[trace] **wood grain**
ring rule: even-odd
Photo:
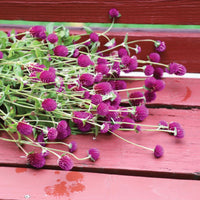
[[[38,170],[23,168],[0,167],[0,174],[1,178],[0,183],[0,199],[9,199],[16,200],[20,199],[61,200],[65,199],[82,200],[86,200],[91,199],[100,200],[104,199],[109,200],[125,200],[123,199],[130,200],[134,197],[138,199],[147,200],[151,199],[156,200],[163,200],[176,199],[187,200],[191,198],[194,200],[198,200],[200,192],[199,193],[200,182],[192,180],[176,180],[168,179],[150,178],[115,175],[110,175],[94,173],[80,172],[68,172],[56,170]]]
[[[141,1],[137,0],[133,1],[129,0],[123,1],[115,0],[108,1],[102,0],[98,1],[90,0],[73,1],[57,0],[36,0],[32,1],[18,0],[11,0],[7,1],[3,0],[0,3],[1,10],[0,15],[0,19],[17,20],[47,21],[79,22],[97,22],[102,23],[109,22],[108,11],[113,7],[118,9],[123,16],[117,21],[120,23],[150,24],[200,24],[200,2],[195,0],[183,0],[175,1],[155,0],[147,1],[143,0]]]
[[[73,170],[101,172],[120,174],[138,175],[147,176],[179,178],[200,179],[199,172],[199,167],[200,159],[199,155],[200,151],[200,147],[199,143],[200,139],[199,131],[200,127],[200,110],[196,109],[188,110],[164,109],[149,109],[149,117],[142,124],[151,124],[156,125],[161,120],[165,120],[169,122],[174,121],[179,122],[185,130],[185,137],[182,139],[178,139],[166,133],[158,132],[142,132],[140,135],[133,132],[123,131],[125,132],[118,132],[121,136],[133,142],[150,148],[154,148],[158,144],[162,145],[165,151],[165,153],[163,157],[159,159],[155,159],[151,151],[145,150],[127,143],[117,138],[113,135],[99,135],[95,141],[92,135],[75,135],[71,136],[65,140],[68,143],[74,139],[78,144],[78,148],[76,155],[80,157],[85,157],[89,148],[98,148],[101,153],[100,159],[94,163],[90,161],[77,161],[73,159],[75,164]],[[26,160],[23,156],[23,153],[13,143],[8,145],[8,143],[0,141],[0,165],[11,166],[26,166]],[[59,169],[57,166],[57,159],[55,156],[51,156],[47,159],[46,166],[48,168],[55,169]],[[34,149],[29,147],[28,146],[27,151],[31,151]]]

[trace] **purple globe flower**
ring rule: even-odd
[[[106,116],[109,112],[109,108],[107,104],[102,102],[98,105],[97,110],[97,114],[102,116]]]
[[[158,67],[156,67],[153,74],[153,77],[157,79],[161,79],[163,76],[163,74],[164,70],[162,68]]]
[[[133,129],[134,127],[134,120],[128,117],[127,117],[123,119],[122,122],[121,127],[124,128]]]
[[[68,171],[72,169],[73,167],[73,162],[71,158],[69,156],[65,155],[66,156],[62,156],[58,161],[58,164],[61,169]]]
[[[98,94],[94,94],[96,95],[93,95],[90,97],[91,101],[91,103],[97,105],[101,103],[102,101],[102,96]]]
[[[91,38],[89,39],[93,42],[95,42],[99,41],[99,37],[97,33],[93,32],[92,32],[89,37]]]
[[[123,56],[128,56],[128,53],[126,49],[122,47],[122,49],[121,47],[118,51],[118,55],[121,59]]]
[[[166,49],[166,45],[164,41],[162,41],[158,40],[157,42],[156,40],[155,47],[156,47],[156,51],[161,52],[165,51]]]
[[[104,75],[104,74],[107,75],[109,71],[109,66],[108,68],[107,64],[99,64],[95,67],[95,71],[98,73],[100,73]]]
[[[139,92],[134,92],[130,94],[129,99],[131,103],[133,106],[137,106],[141,105],[144,101],[144,97],[143,93],[138,91]]]
[[[163,89],[164,89],[165,85],[164,81],[155,79],[154,77],[148,77],[147,79],[146,77],[145,83],[145,87],[149,90],[153,92],[160,91]]]
[[[99,159],[100,154],[99,150],[95,148],[91,148],[90,150],[89,148],[88,155],[89,155],[91,160],[95,162],[98,158]]]
[[[4,56],[2,51],[0,51],[0,59],[3,59],[3,55]]]
[[[25,122],[18,122],[17,129],[17,130],[20,134],[28,136],[28,135],[32,134],[33,130],[32,126],[28,124]]]
[[[114,82],[115,84],[115,90],[122,90],[127,88],[127,85],[125,81],[122,80],[118,80]]]
[[[99,83],[95,85],[94,86],[94,90],[96,94],[100,94],[104,95],[107,94],[112,91],[112,87],[110,83],[106,82],[102,82],[100,83]]]
[[[88,112],[78,111],[74,111],[73,114],[73,119],[72,117],[73,122],[77,124],[78,125],[82,125],[83,127],[83,120],[87,119],[88,120],[93,118],[93,115],[92,114]]]
[[[162,120],[160,120],[159,123],[159,128],[163,130],[168,130],[168,123],[166,121]]]
[[[169,130],[175,131],[174,132],[174,136],[180,139],[184,137],[184,130],[178,122],[173,122],[169,123]]]
[[[49,70],[45,71],[42,71],[40,75],[40,80],[44,83],[51,83],[55,82],[56,77],[55,70],[53,67],[50,67]]]
[[[86,124],[79,124],[77,125],[78,129],[82,132],[87,132],[91,130],[92,126],[92,124],[88,123],[84,123]]]
[[[44,156],[40,153],[29,153],[27,157],[27,161],[29,165],[30,164],[32,167],[38,168],[42,168],[45,164],[45,160]]]
[[[94,64],[89,57],[89,56],[82,54],[78,57],[78,65],[82,67],[88,67],[90,65],[94,65]]]
[[[100,133],[104,133],[103,134],[108,132],[109,130],[109,124],[106,122],[104,122],[101,126]]]
[[[47,39],[49,42],[54,44],[55,43],[58,41],[58,36],[54,33],[50,34],[49,34],[47,38]]]
[[[141,122],[142,121],[148,116],[149,112],[147,108],[146,109],[145,105],[140,105],[142,106],[137,106],[136,109],[133,119],[137,122]]]
[[[58,132],[57,138],[58,140],[62,140],[66,138],[70,135],[71,135],[71,129],[67,122],[68,121],[62,120],[58,123],[58,124],[56,128],[56,129]]]
[[[54,50],[53,49],[55,55],[57,56],[66,57],[68,54],[68,50],[66,46],[63,45],[59,45],[55,47]]]
[[[75,49],[73,53],[73,57],[76,58],[79,56],[79,49]]]
[[[147,102],[151,102],[155,100],[156,98],[156,93],[153,91],[149,91],[147,90],[144,94],[146,101]]]
[[[69,152],[73,153],[74,152],[76,151],[77,147],[77,143],[74,141],[73,141],[69,143]]]
[[[42,108],[45,110],[50,112],[55,110],[57,108],[57,104],[56,101],[50,98],[45,99],[42,103]]]
[[[178,64],[177,69],[175,73],[175,75],[177,75],[181,76],[185,75],[186,71],[186,70],[185,66],[184,66],[180,64]]]
[[[50,140],[55,140],[57,137],[58,133],[56,128],[52,127],[48,130],[47,136],[49,141]]]
[[[85,74],[82,74],[79,78],[80,83],[85,87],[88,87],[93,85],[94,83],[94,79],[93,75],[88,73],[83,73]]]
[[[113,8],[109,10],[109,17],[112,18],[116,18],[120,17],[120,14],[118,10],[114,8]]]
[[[164,152],[164,150],[162,146],[158,145],[156,145],[156,147],[154,149],[154,156],[157,158],[159,158],[163,156]]]
[[[103,78],[103,74],[101,73],[97,73],[99,74],[96,74],[94,81],[96,83],[97,83],[101,82]]]
[[[157,53],[150,53],[149,56],[150,61],[155,62],[160,62],[160,55]]]
[[[154,67],[151,65],[146,65],[144,71],[145,75],[148,76],[152,75],[154,72]]]
[[[46,33],[46,28],[43,26],[35,26],[31,27],[29,31],[30,31],[30,34],[34,37],[42,39],[45,39],[46,38],[46,34],[45,31]]]

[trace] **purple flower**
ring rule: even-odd
[[[168,129],[168,123],[166,121],[162,120],[160,120],[159,123],[159,129],[166,130]]]
[[[71,158],[69,156],[65,155],[66,156],[62,156],[58,161],[58,164],[61,169],[68,171],[72,169],[73,167],[73,162]]]
[[[66,57],[68,54],[68,50],[66,46],[63,45],[59,45],[55,47],[54,50],[53,49],[55,55],[57,56]]]
[[[116,120],[120,117],[118,117],[119,114],[116,110],[114,106],[109,106],[109,111],[107,115],[106,116],[106,120],[110,121],[112,117],[112,120]]]
[[[46,38],[46,34],[45,31],[46,33],[46,28],[43,26],[34,26],[30,28],[30,34],[34,37],[42,39],[45,39]]]
[[[104,75],[104,74],[107,75],[109,71],[109,66],[108,68],[107,64],[99,64],[95,67],[95,71],[98,73],[100,73]]]
[[[58,124],[56,129],[58,133],[57,138],[57,139],[62,140],[69,136],[70,134],[71,136],[71,129],[67,122],[68,121],[62,120],[58,123]]]
[[[97,64],[108,64],[108,61],[104,58],[99,57],[97,60]]]
[[[159,62],[160,60],[160,55],[157,53],[150,53],[149,56],[150,61],[155,62]]]
[[[108,132],[109,130],[109,124],[106,122],[104,122],[101,126],[100,133],[104,133],[103,134]]]
[[[0,59],[3,59],[3,53],[4,52],[0,51]]]
[[[159,158],[163,156],[164,152],[164,150],[162,146],[158,145],[156,145],[156,147],[154,149],[154,156],[157,158]]]
[[[180,124],[176,122],[173,122],[169,123],[169,130],[175,131],[174,134],[174,136],[180,139],[184,137],[184,130],[180,125]]]
[[[90,97],[91,101],[91,103],[97,105],[101,103],[102,101],[102,96],[98,94],[94,94],[96,95],[93,95]]]
[[[40,80],[44,83],[50,83],[53,82],[51,83],[55,82],[56,74],[55,73],[55,69],[52,67],[50,67],[49,70],[45,71],[42,71],[40,75]]]
[[[125,81],[121,80],[117,80],[113,83],[115,83],[115,90],[122,90],[127,88],[127,85]]]
[[[143,93],[138,91],[139,92],[134,92],[130,94],[129,99],[131,103],[133,106],[137,106],[141,105],[144,101],[144,97]]]
[[[77,125],[82,125],[83,127],[83,120],[87,119],[88,120],[93,118],[93,115],[92,114],[88,112],[78,111],[74,111],[73,114],[73,118],[72,118],[74,123],[79,124]]]
[[[136,109],[133,119],[137,122],[141,122],[142,121],[148,116],[149,112],[147,108],[146,109],[145,105],[140,105],[142,106],[137,106]]]
[[[42,108],[47,111],[53,111],[57,108],[57,104],[56,101],[50,98],[45,99],[42,103]]]
[[[93,32],[90,34],[90,39],[92,42],[96,42],[99,41],[99,37],[97,33]]]
[[[29,153],[27,157],[27,161],[29,165],[30,164],[32,167],[38,168],[42,168],[45,164],[45,160],[44,156],[40,153]]]
[[[106,82],[102,82],[100,83],[99,83],[95,85],[94,86],[94,90],[96,94],[100,94],[104,95],[107,94],[112,91],[112,87],[110,83]]]
[[[145,82],[145,86],[148,90],[156,92],[157,91],[162,91],[160,90],[164,89],[165,85],[164,81],[155,79],[154,77],[150,77],[146,79]]]
[[[147,102],[151,102],[155,100],[156,98],[156,93],[153,91],[151,91],[147,90],[144,94],[146,101]]]
[[[47,136],[49,141],[50,140],[55,140],[57,138],[58,132],[56,128],[52,127],[48,130]]]
[[[142,132],[141,131],[141,126],[140,125],[136,125],[135,128],[136,133]]]
[[[47,40],[51,43],[56,43],[58,40],[58,36],[54,33],[52,33],[48,35]]]
[[[124,56],[122,56],[121,61],[122,64],[126,66],[128,65],[131,59],[130,56],[126,55]]]
[[[114,77],[119,77],[121,69],[120,68],[120,63],[118,62],[114,62],[114,63],[111,70],[112,70],[112,73]]]
[[[107,104],[102,102],[98,105],[97,110],[97,114],[102,116],[106,116],[108,114],[109,110],[109,108]]]
[[[33,129],[31,125],[30,125],[25,122],[18,122],[17,129],[17,130],[20,134],[28,136],[28,135],[32,134]]]
[[[94,81],[96,83],[100,82],[100,80],[101,82],[103,78],[103,74],[101,73],[97,73],[99,74],[96,74]]]
[[[95,148],[91,148],[90,150],[89,148],[88,155],[89,155],[91,160],[93,161],[97,161],[95,160],[99,159],[100,154],[99,150]]]
[[[88,73],[85,73],[81,75],[79,79],[81,84],[85,87],[88,87],[93,85],[94,83],[94,79],[93,75]]]
[[[126,73],[133,72],[138,66],[137,58],[138,57],[134,56],[130,58],[132,59],[129,60],[129,62],[126,66],[126,67],[123,71]]]
[[[42,72],[45,67],[46,69],[46,66],[45,65],[41,65],[37,63],[31,63],[28,67],[28,69],[32,72]]]
[[[84,125],[82,124],[78,124],[78,129],[82,132],[87,132],[91,130],[92,126],[90,123],[85,123]]]
[[[75,49],[73,53],[73,57],[76,58],[79,56],[79,49]]]
[[[94,65],[94,64],[89,57],[89,56],[82,54],[78,57],[78,65],[82,67],[86,67],[90,65]]]
[[[177,69],[175,73],[175,75],[183,76],[186,72],[186,70],[185,66],[184,66],[180,64],[178,64]]]
[[[163,41],[158,40],[157,42],[156,40],[155,47],[156,47],[156,51],[161,52],[165,51],[166,47],[165,42]]]
[[[116,18],[120,17],[120,14],[118,10],[114,8],[113,8],[109,10],[109,17],[112,18]]]
[[[136,46],[135,50],[136,54],[139,54],[141,51],[141,47],[137,45]]]
[[[152,75],[154,72],[154,67],[151,65],[146,65],[144,71],[145,75],[148,76]]]
[[[121,127],[124,128],[133,129],[134,127],[134,120],[128,117],[127,117],[123,119],[122,122]]]
[[[123,56],[128,56],[128,53],[126,49],[122,47],[122,49],[121,47],[118,51],[118,55],[121,59]]]
[[[169,64],[169,68],[167,69],[166,70],[167,73],[172,74],[173,74],[177,71],[178,67],[178,63],[173,63],[175,62]]]
[[[116,98],[112,101],[111,101],[110,105],[116,108],[117,110],[121,102],[121,98],[119,94],[120,93],[115,92]]]
[[[163,76],[163,69],[159,67],[156,67],[153,74],[153,77],[157,79],[161,79]]]
[[[69,152],[73,153],[74,152],[76,151],[77,147],[77,143],[74,141],[73,141],[69,143]]]

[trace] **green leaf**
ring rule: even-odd
[[[48,23],[47,27],[46,25],[46,30],[48,34],[54,33],[53,32],[54,26],[54,23],[52,22],[50,23]]]
[[[2,92],[1,96],[0,97],[0,106],[4,103],[5,97],[5,92]]]
[[[104,45],[104,46],[109,47],[113,46],[116,42],[115,38],[112,38],[110,41],[105,44]]]
[[[87,34],[89,34],[93,32],[93,31],[90,27],[84,26],[83,27]]]
[[[16,64],[14,64],[13,67],[13,71],[16,76],[23,77],[23,72],[20,65]]]
[[[127,32],[124,38],[124,44],[127,44],[128,38],[128,34]]]

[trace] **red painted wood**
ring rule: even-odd
[[[190,199],[197,200],[199,199],[200,191],[199,193],[200,182],[192,180],[177,180],[169,179],[149,178],[129,176],[99,174],[95,173],[77,172],[70,172],[50,170],[38,170],[23,168],[0,167],[0,174],[1,178],[0,183],[0,199],[11,199],[16,200],[21,199],[60,200],[67,199],[80,200],[86,200],[91,199],[100,200],[104,199],[109,200],[117,199],[115,200],[127,200],[135,198],[145,200],[177,199],[186,200]]]
[[[180,78],[176,77],[178,78],[165,78],[163,79],[165,83],[165,87],[162,91],[155,93],[158,95],[157,96],[156,100],[148,104],[152,106],[154,105],[159,106],[181,107],[200,107],[200,103],[199,98],[200,100],[200,95],[199,88],[196,86],[200,85],[200,79],[186,78]],[[127,88],[131,88],[143,86],[144,84],[144,80],[139,81],[135,81],[131,80],[133,81],[126,81],[127,85]],[[128,99],[127,94],[127,92],[120,92],[120,96],[124,99]],[[134,90],[129,91],[129,93],[135,92],[134,91]],[[147,90],[142,89],[144,90],[138,90],[144,92]],[[132,77],[129,78],[133,79]]]
[[[155,159],[152,152],[131,145],[119,139],[112,135],[99,135],[95,141],[92,135],[81,135],[71,136],[65,140],[68,143],[74,139],[78,144],[78,149],[75,154],[80,157],[84,157],[87,156],[87,150],[94,147],[99,149],[101,153],[100,159],[94,163],[90,161],[77,161],[73,159],[75,164],[75,169],[78,169],[82,171],[98,171],[112,173],[133,174],[137,174],[150,176],[177,177],[194,178],[199,179],[199,173],[200,159],[199,155],[200,149],[200,136],[199,132],[200,126],[200,110],[196,109],[189,110],[163,109],[149,109],[150,115],[143,123],[146,124],[152,124],[156,125],[160,120],[173,121],[178,121],[185,130],[185,138],[181,139],[177,139],[165,133],[155,132],[145,132],[138,134],[131,132],[125,131],[118,134],[131,141],[147,147],[153,148],[158,144],[162,145],[165,151],[165,153],[163,157],[159,159]],[[10,144],[0,141],[0,165],[13,165],[20,164],[25,166],[26,160],[23,156],[22,152],[16,148],[15,144]],[[46,163],[48,167],[53,168],[57,166],[57,158],[53,155],[48,158]],[[30,147],[28,151],[33,150]]]
[[[124,23],[149,24],[200,24],[200,2],[195,0],[169,1],[152,0],[150,1],[140,0],[130,1],[132,0],[127,1],[113,0],[108,2],[104,0],[96,1],[91,0],[85,1],[78,1],[52,0],[37,0],[33,1],[17,0],[11,0],[7,1],[3,0],[0,3],[1,11],[0,15],[0,19],[17,20],[49,21],[79,22],[109,22],[108,13],[109,9],[114,8],[118,8],[122,16],[117,22]]]

